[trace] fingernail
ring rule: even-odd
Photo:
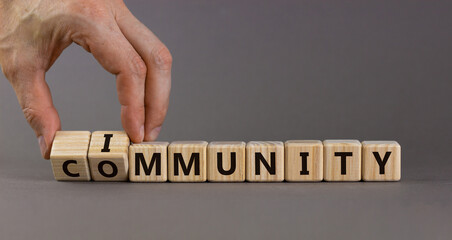
[[[43,136],[39,136],[38,139],[39,144],[41,153],[43,157],[45,157],[46,149],[47,151],[47,146],[45,140]]]
[[[141,125],[140,132],[140,139],[143,140],[145,135],[145,129],[144,124],[142,127]]]
[[[150,136],[150,140],[152,141],[156,140],[161,130],[161,127],[158,127],[154,128],[151,132],[149,136]]]

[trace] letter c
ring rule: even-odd
[[[71,173],[68,168],[68,165],[71,164],[77,164],[77,161],[75,160],[68,160],[64,162],[62,166],[63,171],[67,176],[74,177],[78,177],[81,175],[78,173]]]

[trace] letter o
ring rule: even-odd
[[[113,162],[106,160],[99,162],[98,166],[98,170],[101,175],[105,177],[110,178],[115,177],[118,173],[118,169],[116,165]],[[104,171],[104,165],[106,165],[106,164],[110,165],[112,168],[112,173],[108,174]]]

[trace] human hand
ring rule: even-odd
[[[123,127],[133,142],[152,141],[157,138],[166,115],[170,95],[172,57],[165,45],[145,26],[133,16],[122,0],[0,0],[0,63],[3,72],[13,87],[28,122],[35,132],[38,139],[42,155],[47,160],[50,156],[50,151],[55,133],[61,128],[59,116],[53,104],[51,94],[45,79],[45,74],[66,47],[75,42],[93,55],[106,70],[115,75],[119,100],[121,107],[121,119]]]

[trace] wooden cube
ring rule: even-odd
[[[207,180],[206,167],[207,147],[208,143],[204,141],[177,141],[171,143],[168,147],[168,180],[172,182],[203,182]]]
[[[282,142],[274,141],[250,141],[246,146],[246,180],[252,182],[280,182],[284,180],[284,145]]]
[[[58,131],[55,136],[52,147],[50,157],[53,173],[56,180],[61,181],[90,181],[91,178],[90,173],[87,155],[90,141],[91,133],[88,131]]]
[[[245,181],[245,148],[246,144],[243,142],[237,141],[239,142],[212,142],[208,145],[207,150],[207,168],[208,180],[212,182],[241,182]]]
[[[321,141],[317,140],[290,140],[285,142],[285,167],[284,165],[285,173],[285,180],[290,182],[303,181],[323,181],[323,145]]]
[[[168,142],[142,142],[144,143],[130,145],[129,150],[129,180],[132,182],[163,182],[167,181],[167,152]]]
[[[94,181],[128,181],[128,151],[130,143],[130,139],[124,131],[97,131],[92,133],[88,156],[91,173],[91,175]]]
[[[401,178],[401,148],[399,144],[395,141],[363,141],[362,144],[363,148],[362,152],[363,163],[362,176],[364,181],[399,181]]]
[[[324,180],[329,181],[361,181],[361,143],[357,140],[326,140],[323,142],[324,146]]]

